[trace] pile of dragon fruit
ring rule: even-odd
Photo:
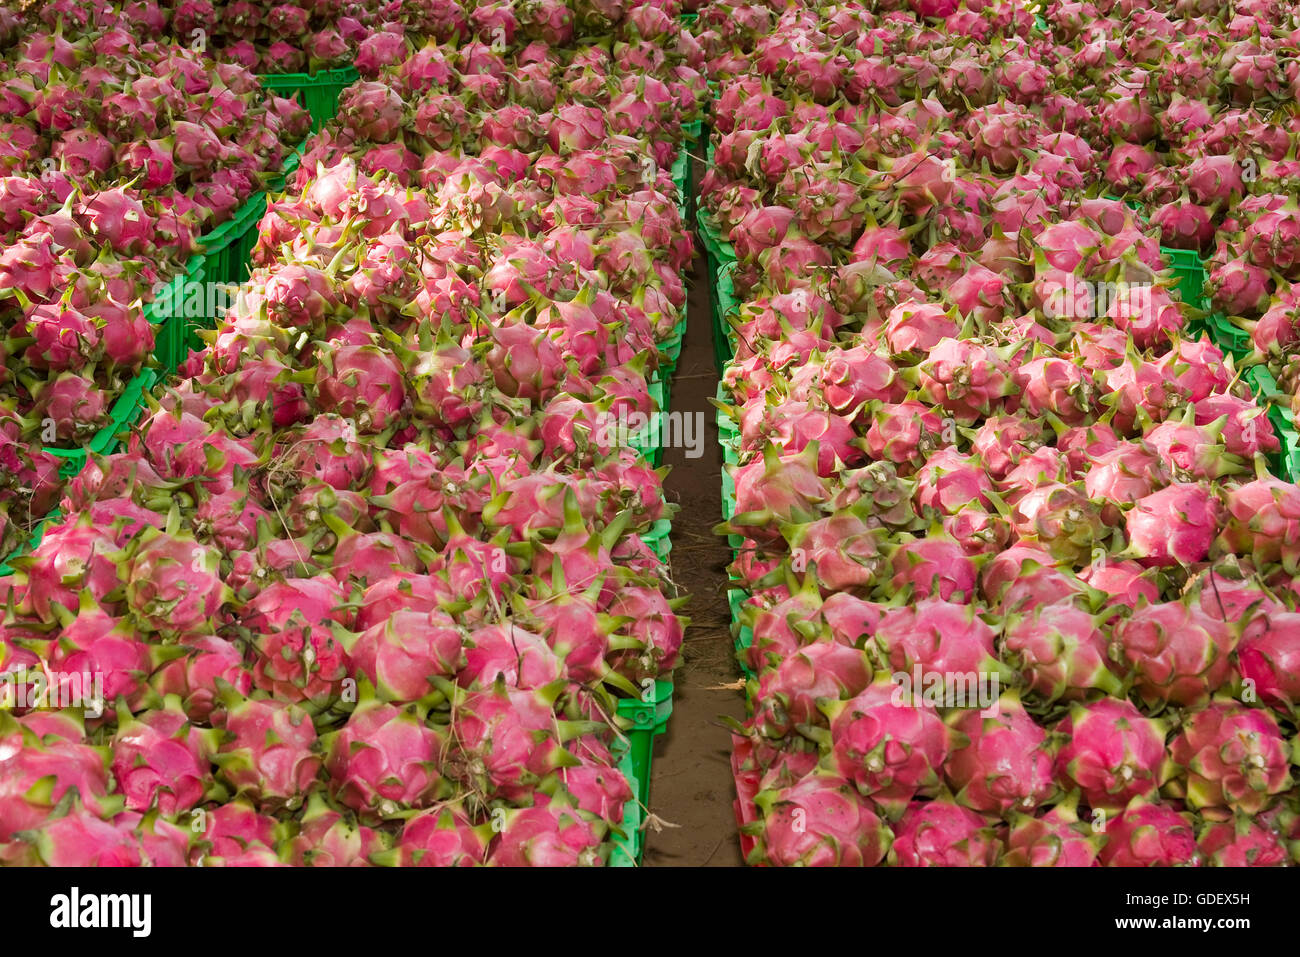
[[[302,4],[253,2],[248,0],[138,0],[115,4],[100,0],[49,0],[33,10],[29,18],[51,30],[59,29],[70,35],[91,33],[123,25],[139,37],[168,39],[220,62],[238,64],[258,74],[305,73],[345,66],[353,59],[382,8],[399,6],[392,3],[324,0]],[[0,42],[6,37],[0,22]]]
[[[14,707],[1,717],[0,860],[19,864],[387,865],[545,865],[606,863],[634,792],[619,763],[628,743],[619,700],[647,701],[678,662],[685,623],[667,566],[643,537],[669,514],[661,478],[617,424],[654,411],[649,385],[686,300],[679,276],[692,254],[669,172],[697,95],[671,76],[677,53],[641,68],[639,29],[677,29],[664,11],[645,6],[618,23],[620,61],[606,47],[518,42],[496,51],[480,40],[424,46],[381,66],[342,95],[339,118],[310,143],[290,194],[273,200],[260,226],[251,279],[207,342],[155,396],[121,452],[94,457],[67,486],[60,515],[0,587],[4,671],[16,674],[104,674],[102,715]]]
[[[713,165],[701,186],[708,220],[738,260],[721,271],[742,304],[728,319],[733,350],[720,403],[731,416],[733,515],[719,530],[739,542],[731,577],[746,594],[737,623],[752,712],[734,735],[738,815],[749,862],[776,865],[1279,865],[1293,862],[1300,839],[1300,796],[1291,777],[1300,646],[1300,488],[1270,472],[1280,440],[1233,363],[1201,330],[1161,258],[1161,226],[1090,181],[1096,155],[1069,115],[1070,86],[1043,67],[1055,42],[1012,4],[787,6],[718,3],[700,12],[698,37],[720,90],[713,106]]]
[[[254,75],[238,65],[212,66],[186,47],[140,39],[124,25],[67,39],[60,28],[29,30],[9,51],[0,90],[0,341],[0,553],[7,556],[57,501],[60,460],[44,448],[78,448],[106,424],[114,400],[154,354],[155,330],[142,311],[158,284],[183,267],[201,235],[224,221],[256,191],[309,131],[309,116],[293,101],[263,94]]]

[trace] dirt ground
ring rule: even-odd
[[[713,406],[707,401],[715,394],[718,378],[713,356],[706,271],[702,255],[697,257],[690,280],[688,330],[672,388],[671,407],[684,414],[703,412],[707,426],[703,457],[687,460],[683,449],[665,449],[663,462],[673,468],[666,482],[667,497],[680,506],[673,522],[671,559],[674,579],[692,595],[682,663],[675,674],[674,708],[667,732],[657,739],[653,761],[649,807],[661,825],[647,830],[645,866],[742,866],[733,807],[734,790],[730,764],[730,735],[718,719],[723,715],[744,718],[744,700],[729,628],[725,569],[730,559],[725,540],[711,531],[721,519],[720,496],[721,457]]]

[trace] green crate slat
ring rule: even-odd
[[[629,437],[628,443],[630,447],[638,451],[652,466],[657,467],[661,463],[662,453],[660,443],[663,432],[662,425],[664,412],[666,408],[663,384],[656,372],[648,384],[648,391],[655,409],[646,426]]]
[[[103,455],[113,448],[116,436],[132,422],[142,401],[141,396],[160,378],[160,372],[153,369],[143,369],[128,382],[109,410],[108,421],[84,444],[74,447],[45,446],[44,451],[64,461],[59,472],[65,478],[71,478],[81,471],[88,451]],[[193,256],[185,268],[170,279],[161,295],[143,307],[145,318],[155,330],[154,359],[163,377],[172,372],[184,357],[178,350],[182,335],[181,326],[183,320],[175,315],[171,304],[182,300],[188,283],[202,282],[204,274],[204,256]]]
[[[1274,470],[1279,477],[1291,482],[1300,481],[1300,429],[1297,425],[1294,413],[1290,407],[1291,397],[1281,390],[1269,369],[1261,364],[1247,369],[1244,377],[1258,397],[1266,404],[1268,418],[1278,437],[1281,448]]]
[[[160,344],[155,354],[163,377],[172,374],[185,359],[191,347],[188,324],[200,320],[187,318],[186,311],[198,309],[206,312],[206,281],[210,278],[205,257],[196,257],[191,260],[186,272],[171,285],[166,298],[161,297],[152,304],[156,313],[157,322],[162,326]],[[196,291],[203,296],[204,301],[197,304],[187,302],[188,292]]]
[[[1182,301],[1195,309],[1202,310],[1206,308],[1204,293],[1205,270],[1200,255],[1196,251],[1161,246],[1162,259],[1173,269]]]
[[[65,478],[73,478],[84,466],[88,451],[100,456],[116,451],[121,443],[121,438],[135,421],[144,405],[144,395],[158,380],[158,372],[152,369],[144,369],[130,381],[111,409],[109,422],[99,430],[85,446],[77,449],[64,449],[46,448],[49,452],[64,460],[59,473]],[[0,577],[12,571],[9,562],[40,545],[46,526],[61,517],[61,511],[56,506],[34,529],[27,543],[5,558],[0,567]]]
[[[643,541],[665,565],[669,565],[671,549],[671,521],[667,519],[661,519],[656,521],[650,530],[640,536]]]
[[[688,208],[691,188],[690,181],[690,162],[688,150],[684,145],[679,149],[677,158],[671,169],[671,173],[674,184],[678,192],[678,201],[679,211],[684,228],[688,221]]]
[[[324,123],[334,118],[337,113],[339,94],[346,88],[359,80],[360,76],[354,67],[349,66],[331,70],[323,70],[313,74],[263,74],[258,77],[264,89],[286,98],[299,93],[298,101],[311,115],[313,132],[318,131]]]
[[[740,624],[741,610],[750,595],[742,589],[729,589],[727,595],[737,661],[746,679],[754,679],[756,675],[746,662],[746,653],[753,643],[753,633],[749,627]]]
[[[740,303],[735,296],[733,282],[733,273],[736,265],[734,261],[725,263],[718,269],[714,289],[714,297],[717,307],[714,319],[714,333],[715,361],[720,374],[735,356],[735,331],[726,319],[739,309]]]
[[[1253,352],[1254,346],[1250,333],[1231,322],[1224,314],[1215,312],[1206,317],[1205,324],[1212,339],[1223,351],[1239,359]]]
[[[665,731],[672,709],[673,686],[671,681],[660,680],[655,683],[654,700],[649,702],[622,698],[617,705],[619,716],[632,726],[624,732],[626,743],[620,742],[614,750],[619,757],[619,768],[627,777],[634,796],[624,807],[622,835],[615,835],[609,863],[613,866],[636,866],[640,864],[644,851],[644,820],[648,805],[653,753],[653,738]]]

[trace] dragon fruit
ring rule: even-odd
[[[869,797],[893,819],[898,819],[913,797],[935,795],[940,785],[940,772],[950,752],[952,736],[931,705],[924,703],[913,693],[887,679],[875,681],[861,693],[848,701],[826,703],[822,708],[830,719],[829,732],[822,736],[829,766],[835,768],[864,795]]]
[[[317,776],[322,764],[315,729],[307,712],[294,705],[272,700],[243,699],[227,705],[221,716],[222,743],[213,758],[221,775],[237,792],[267,807],[297,807]]]
[[[180,699],[171,699],[165,708],[146,712],[134,719],[119,713],[117,731],[112,741],[113,753],[112,770],[120,791],[125,794],[127,807],[132,810],[144,812],[156,807],[163,816],[173,817],[198,805],[211,785],[210,764],[212,746],[180,707]]]
[[[1102,838],[1089,825],[1080,822],[1077,813],[1077,801],[1066,799],[1038,818],[1020,814],[1014,818],[1006,840],[1006,852],[1001,863],[1013,866],[1036,866],[1085,867],[1096,866]]]
[[[1104,698],[1090,703],[1073,703],[1067,716],[1056,729],[1067,741],[1056,755],[1055,775],[1062,789],[1080,788],[1084,801],[1092,808],[1112,813],[1118,813],[1134,798],[1154,795],[1165,774],[1165,728],[1155,720],[1144,717],[1130,702]]]
[[[1231,867],[1288,866],[1290,858],[1278,834],[1254,821],[1242,825],[1232,822],[1211,823],[1197,838],[1198,851],[1208,866]]]
[[[1106,823],[1106,842],[1101,849],[1099,859],[1104,866],[1130,867],[1145,866],[1198,866],[1199,860],[1195,835],[1186,817],[1167,805],[1136,799],[1117,816]]]
[[[1003,646],[1007,663],[1024,674],[1031,690],[1048,701],[1081,699],[1094,688],[1114,694],[1121,689],[1121,681],[1112,671],[1109,661],[1107,636],[1099,621],[1091,614],[1068,601],[1041,605],[1031,613],[1008,618],[1005,624]]]
[[[818,699],[848,699],[860,694],[872,682],[869,662],[862,652],[837,642],[818,642],[806,646],[783,661],[776,669],[764,672],[759,682],[753,726],[766,737],[781,738],[791,733],[800,725],[819,723],[821,717],[817,708]]]
[[[762,813],[761,830],[757,830],[751,862],[763,862],[776,866],[874,866],[884,859],[891,841],[891,831],[880,819],[871,803],[843,779],[829,774],[814,772],[789,787],[759,792],[754,801]]]
[[[401,810],[425,807],[439,794],[443,782],[435,761],[443,744],[438,734],[411,711],[375,701],[358,705],[343,728],[330,737],[326,764],[333,792],[339,801],[369,819],[390,816]]]
[[[1266,710],[1216,702],[1190,716],[1170,744],[1169,753],[1177,768],[1177,792],[1194,808],[1224,808],[1251,815],[1260,813],[1291,785],[1285,741],[1272,715]]]
[[[1001,852],[1001,840],[983,817],[969,809],[943,800],[910,803],[895,827],[895,839],[888,855],[892,864],[905,867],[938,866],[942,867],[993,866]]]
[[[434,692],[427,678],[431,675],[454,676],[463,658],[463,637],[450,617],[436,610],[397,609],[387,620],[377,622],[350,642],[348,651],[352,661],[374,686],[381,700],[402,704],[421,700]]]
[[[1223,506],[1213,490],[1202,484],[1175,483],[1138,500],[1126,516],[1126,529],[1131,554],[1145,564],[1165,567],[1179,565],[1189,565],[1202,560],[1207,556],[1220,526]]]
[[[1243,680],[1252,683],[1254,692],[1260,700],[1287,716],[1300,698],[1300,683],[1296,679],[1297,655],[1300,651],[1300,616],[1295,613],[1269,614],[1267,630],[1261,633],[1245,635],[1237,650],[1239,666]]]
[[[948,782],[956,791],[956,802],[979,812],[1004,816],[1014,811],[1029,814],[1051,797],[1055,789],[1052,778],[1052,759],[1046,734],[1029,716],[1015,693],[1009,691],[997,701],[997,713],[991,717],[973,709],[953,712],[952,728],[968,738],[968,743],[954,749],[944,769]]]
[[[130,546],[122,566],[127,601],[138,623],[147,630],[163,632],[192,632],[214,616],[229,594],[218,574],[219,557],[216,551],[200,544],[190,535],[177,532],[175,526],[180,519],[177,515],[169,524],[169,531],[148,528]]]
[[[1199,705],[1230,679],[1233,670],[1230,657],[1237,638],[1229,626],[1204,614],[1197,605],[1174,602],[1138,606],[1132,616],[1115,627],[1113,652],[1132,672],[1136,689],[1146,702],[1166,702],[1182,706]]]

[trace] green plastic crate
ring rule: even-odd
[[[144,369],[129,382],[110,410],[110,421],[99,430],[86,445],[75,449],[47,448],[46,451],[64,460],[59,473],[65,480],[76,476],[84,466],[88,451],[99,455],[108,454],[118,449],[122,438],[136,420],[145,404],[143,396],[158,380],[158,372],[152,369]],[[61,518],[61,511],[56,508],[35,527],[27,543],[6,557],[0,568],[0,576],[11,574],[9,561],[37,547],[42,539],[46,525]]]
[[[736,265],[734,261],[725,263],[718,269],[713,291],[713,299],[716,305],[713,334],[715,351],[715,362],[720,373],[724,372],[726,367],[734,359],[736,348],[736,332],[726,319],[738,310],[741,304],[735,295],[733,283],[733,275]]]
[[[682,317],[675,326],[671,335],[658,346],[661,356],[660,372],[663,378],[665,386],[665,408],[671,407],[668,399],[667,378],[676,370],[683,345],[688,323],[687,315],[683,313]]]
[[[753,632],[749,627],[740,624],[741,611],[749,596],[744,589],[729,589],[727,593],[735,650],[737,661],[746,679],[752,679],[756,677],[755,673],[750,667],[746,659],[746,653],[753,643]]]
[[[625,804],[621,835],[615,835],[609,865],[626,867],[640,865],[644,851],[644,826],[649,800],[654,738],[665,731],[672,709],[673,685],[671,681],[660,680],[655,682],[653,701],[623,699],[618,702],[618,714],[629,727],[624,733],[627,742],[620,741],[615,749],[620,769],[628,779],[633,791],[633,799]]]
[[[214,282],[239,283],[247,278],[249,257],[258,237],[258,226],[267,209],[267,193],[258,192],[238,208],[232,218],[199,239],[205,250],[208,280]]]
[[[349,66],[337,69],[320,71],[314,74],[268,74],[258,75],[263,88],[282,97],[291,98],[297,95],[297,100],[311,115],[313,133],[337,114],[339,95],[346,88],[359,80],[360,76],[354,67]]]
[[[1281,450],[1275,462],[1270,462],[1271,469],[1280,477],[1292,483],[1300,479],[1300,434],[1293,411],[1290,407],[1291,397],[1280,390],[1273,375],[1266,366],[1258,365],[1247,369],[1244,377],[1261,401],[1267,405],[1267,415],[1279,439]]]
[[[1226,353],[1239,359],[1253,352],[1254,346],[1251,336],[1247,331],[1234,324],[1223,313],[1211,313],[1205,320],[1205,325],[1213,341]]]
[[[679,149],[677,158],[672,167],[671,172],[673,181],[678,193],[678,201],[679,211],[684,227],[689,223],[689,208],[691,193],[690,156],[685,146]]]
[[[1162,259],[1172,268],[1177,281],[1177,288],[1184,303],[1198,310],[1206,310],[1206,302],[1204,294],[1205,268],[1199,255],[1196,251],[1161,246]]]
[[[664,387],[657,371],[648,384],[648,391],[655,409],[645,427],[629,437],[628,446],[638,451],[653,467],[658,467],[662,458],[662,449],[660,444],[663,432],[663,419],[665,407]]]
[[[158,296],[144,307],[145,317],[155,329],[155,344],[154,357],[164,376],[171,373],[184,358],[184,324],[182,312],[187,288],[192,283],[202,283],[206,275],[206,257],[196,254],[188,261],[185,269],[172,278]]]
[[[650,530],[640,536],[643,541],[665,565],[669,565],[671,549],[671,521],[667,519],[660,519],[654,523]]]

